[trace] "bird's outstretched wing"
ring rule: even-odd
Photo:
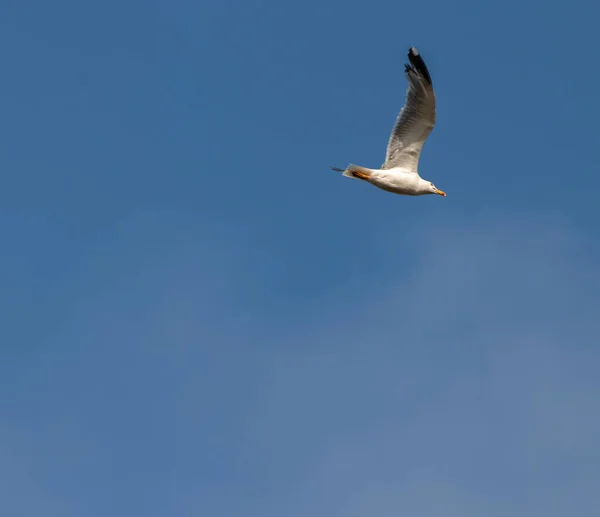
[[[416,173],[420,154],[424,143],[434,127],[436,116],[435,95],[430,74],[422,58],[416,48],[410,47],[408,54],[409,64],[405,64],[405,72],[408,82],[405,104],[399,114],[389,139],[385,162],[381,169],[388,169],[396,167],[401,167],[406,170]]]

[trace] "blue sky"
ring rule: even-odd
[[[600,473],[599,287],[597,120],[600,115],[597,24],[600,8],[592,2],[430,2],[425,5],[397,2],[135,1],[91,3],[60,1],[5,2],[0,9],[2,183],[0,191],[3,284],[0,296],[0,487],[1,515],[58,517],[153,516],[360,517],[470,517],[597,516]],[[438,101],[438,120],[420,161],[421,173],[449,195],[418,198],[397,197],[330,171],[329,165],[379,166],[406,87],[402,67],[411,44],[419,48],[432,74]]]

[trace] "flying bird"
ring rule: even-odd
[[[414,196],[430,194],[447,195],[431,182],[420,177],[418,171],[418,162],[423,145],[434,127],[436,116],[436,106],[435,95],[430,74],[416,47],[411,47],[408,52],[409,64],[405,64],[405,74],[408,81],[405,103],[398,116],[388,142],[385,161],[380,169],[372,169],[352,164],[345,169],[331,167],[334,171],[342,172],[344,176],[368,182],[377,187],[392,193]]]

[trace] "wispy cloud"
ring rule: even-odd
[[[594,308],[599,304],[600,277],[583,240],[568,225],[530,220],[505,222],[487,221],[461,228],[419,227],[414,241],[415,263],[410,273],[391,280],[387,290],[360,294],[330,310],[327,327],[306,330],[282,350],[260,403],[262,441],[280,475],[294,481],[286,505],[288,515],[323,515],[380,516],[406,514],[417,516],[454,515],[563,515],[576,508],[579,515],[593,515],[599,503],[591,487],[600,474],[600,457],[593,452],[600,429],[600,418],[594,408],[600,404],[600,386],[594,366],[600,358]],[[302,482],[297,472],[289,474],[291,464],[303,472]],[[305,342],[311,352],[302,351]]]

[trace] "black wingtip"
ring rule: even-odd
[[[410,47],[408,54],[408,58],[411,64],[415,71],[421,75],[429,84],[432,84],[432,80],[428,70],[423,60],[418,51],[415,47]]]

